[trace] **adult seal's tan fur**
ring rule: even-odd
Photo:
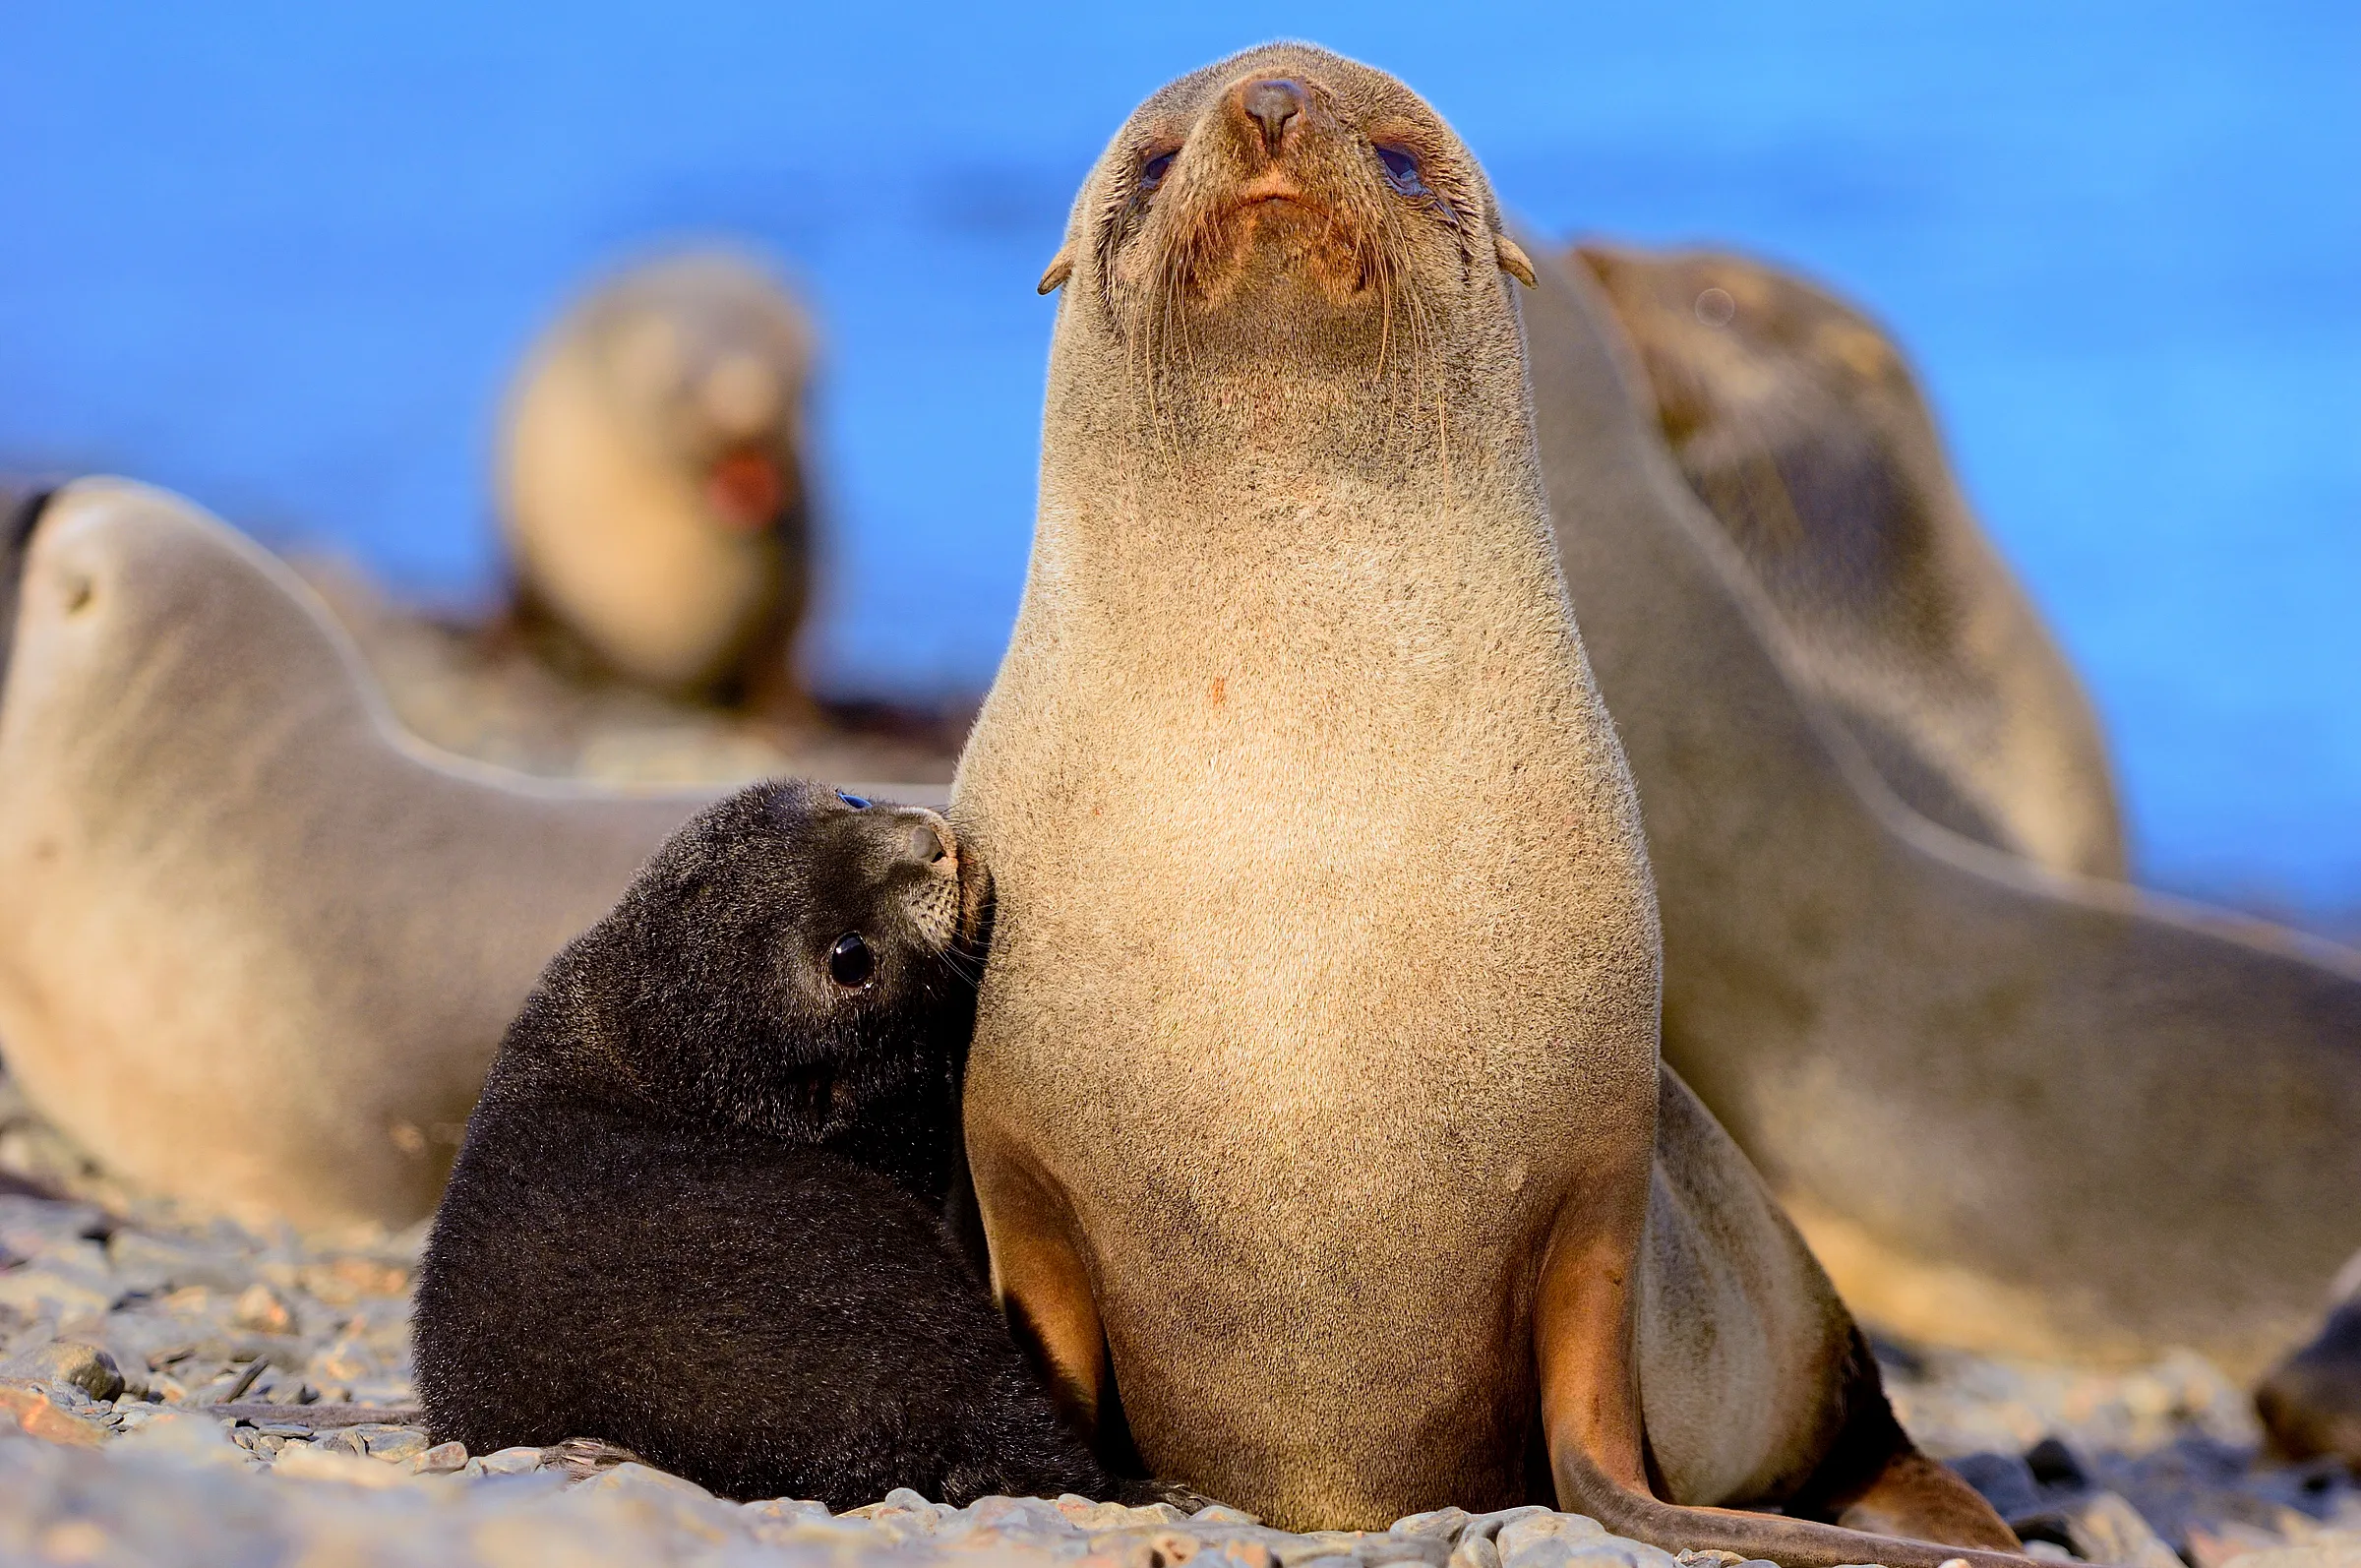
[[[792,643],[806,605],[812,547],[802,419],[816,337],[805,312],[766,271],[725,254],[693,254],[638,267],[596,289],[554,327],[520,370],[502,433],[498,496],[525,626],[574,637],[605,671],[673,694],[717,698],[788,715],[802,700],[791,667]]]
[[[199,1206],[284,1215],[300,1223],[412,1220],[431,1209],[495,1045],[551,953],[604,912],[650,851],[699,801],[629,798],[535,782],[429,754],[395,733],[343,635],[289,571],[220,522],[166,493],[116,480],[84,480],[18,515],[18,580],[0,583],[17,621],[0,687],[0,1050],[32,1104],[127,1177]]]
[[[1585,639],[1638,785],[1661,906],[1665,951],[1665,1053],[1769,1176],[1854,1306],[1875,1321],[1931,1338],[2033,1353],[2145,1353],[2182,1343],[2253,1367],[2312,1326],[2321,1290],[2361,1234],[2361,957],[2272,928],[2039,866],[1940,827],[1897,797],[1818,689],[1746,557],[1683,482],[1660,434],[1658,403],[1592,277],[1547,260],[1525,306],[1543,465]]]
[[[1685,477],[1751,568],[1801,673],[1908,806],[1938,823],[2057,870],[2119,878],[2127,873],[2121,818],[2101,735],[2087,696],[2027,595],[1978,525],[1947,465],[1933,420],[1898,349],[1860,311],[1800,278],[1734,254],[1656,254],[1592,244],[1574,253],[1599,280],[1637,352],[1662,430]]]
[[[1529,274],[1473,158],[1428,108],[1393,79],[1303,45],[1256,49],[1173,84],[1133,114],[1085,183],[1046,287],[1063,286],[1049,375],[1039,523],[1020,624],[954,782],[954,818],[994,872],[999,903],[967,1090],[968,1144],[998,1290],[1102,1437],[1126,1427],[1149,1467],[1291,1526],[1368,1526],[1448,1502],[1483,1509],[1546,1496],[1666,1544],[1728,1546],[1793,1563],[1937,1564],[1955,1549],[1855,1534],[1828,1518],[1974,1545],[2013,1545],[2005,1525],[1901,1434],[1842,1305],[1732,1145],[1657,1059],[1658,931],[1631,784],[1588,670],[1551,551],[1509,273]],[[1784,1502],[1786,1519],[1695,1505]]]

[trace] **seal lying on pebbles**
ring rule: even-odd
[[[613,912],[559,954],[502,1045],[439,1211],[422,1270],[413,1323],[419,1387],[436,1437],[479,1451],[596,1435],[731,1497],[813,1497],[844,1509],[902,1486],[959,1505],[985,1494],[1106,1494],[1109,1478],[1061,1422],[940,1223],[958,1133],[957,1062],[972,1025],[975,989],[954,942],[973,935],[983,892],[939,816],[783,781],[753,787],[698,815],[655,856]]]
[[[2101,736],[2089,701],[2028,596],[1979,527],[1947,465],[1932,417],[1898,348],[1859,310],[1796,276],[1734,254],[1646,252],[1590,245],[1571,253],[1600,282],[1637,352],[1664,435],[1688,483],[1739,549],[1813,691],[1841,717],[1892,789],[1924,817],[2055,870],[2121,879],[2127,871],[2121,816]]]
[[[1903,804],[1817,696],[1752,569],[1667,460],[1655,397],[1629,361],[1595,279],[1545,258],[1524,306],[1543,465],[1574,605],[1641,795],[1665,937],[1665,1054],[1764,1170],[1857,1311],[1910,1338],[2059,1358],[2191,1345],[2249,1372],[2312,1328],[2321,1288],[2361,1239],[2361,960],[2291,934],[2103,881],[2061,874],[1942,829]]]
[[[998,1290],[1104,1441],[1128,1433],[1149,1465],[1290,1527],[1369,1525],[1441,1504],[1487,1509],[1546,1494],[1627,1536],[1812,1563],[1936,1564],[1959,1553],[1925,1540],[2008,1548],[2016,1538],[1965,1484],[1911,1450],[1841,1303],[1730,1142],[1657,1060],[1658,934],[1639,820],[1612,728],[1592,685],[1551,548],[1509,274],[1529,274],[1474,159],[1437,116],[1394,79],[1308,46],[1274,45],[1232,58],[1164,88],[1125,123],[1085,183],[1044,287],[1061,287],[1048,388],[1040,515],[1019,626],[954,780],[954,820],[994,869],[997,916],[967,1091],[967,1141]],[[1690,1505],[1783,1503],[1790,1519]],[[1869,1537],[1817,1521],[1837,1517],[1919,1540]]]
[[[784,715],[804,701],[791,670],[792,643],[806,605],[811,545],[802,422],[816,336],[806,313],[769,272],[726,254],[690,254],[634,269],[594,291],[554,327],[520,370],[501,432],[499,505],[516,577],[516,620],[529,631],[571,639],[603,670],[675,695],[709,697]]]
[[[30,1101],[102,1161],[145,1187],[208,1208],[235,1208],[314,1225],[362,1219],[401,1225],[430,1211],[494,1047],[547,956],[605,910],[644,857],[706,799],[632,797],[523,779],[430,753],[392,727],[346,639],[285,567],[215,519],[169,494],[115,479],[72,483],[29,514],[0,711],[0,1047]]]

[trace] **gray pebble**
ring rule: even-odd
[[[43,1383],[55,1389],[69,1387],[91,1400],[112,1400],[123,1391],[126,1382],[114,1357],[104,1349],[77,1341],[60,1339],[29,1350],[0,1363],[0,1380]]]
[[[415,1475],[446,1475],[461,1471],[468,1462],[468,1455],[462,1443],[452,1441],[434,1445],[413,1456],[408,1462],[408,1467]]]

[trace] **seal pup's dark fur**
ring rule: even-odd
[[[958,1147],[957,1083],[976,995],[958,947],[977,926],[982,883],[935,814],[853,802],[813,784],[774,781],[737,794],[691,820],[656,854],[611,914],[560,953],[502,1044],[435,1223],[417,1294],[414,1327],[419,1388],[435,1436],[478,1451],[592,1435],[732,1497],[801,1496],[847,1508],[905,1485],[955,1504],[993,1493],[1108,1495],[1110,1478],[1065,1427],[939,1222]],[[833,959],[854,933],[870,956]]]

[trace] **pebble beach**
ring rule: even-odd
[[[1394,1562],[1460,1568],[1712,1568],[1736,1560],[1713,1553],[1673,1554],[1608,1534],[1589,1518],[1532,1507],[1477,1516],[1449,1508],[1397,1521],[1387,1532],[1287,1534],[1233,1509],[991,1497],[957,1510],[901,1490],[842,1515],[795,1498],[730,1502],[594,1441],[478,1454],[432,1439],[415,1405],[408,1347],[409,1292],[425,1228],[320,1235],[190,1218],[116,1187],[0,1082],[0,1563],[144,1565],[148,1568],[524,1565],[539,1568],[638,1564],[915,1565],[946,1561],[1171,1568],[1199,1556],[1228,1568],[1349,1568]],[[2361,1488],[2340,1469],[2267,1464],[2243,1391],[2204,1358],[2184,1353],[2128,1372],[2030,1364],[1884,1342],[1879,1349],[1898,1413],[1925,1448],[1961,1468],[2043,1556],[2169,1568],[2342,1568],[2361,1563]]]

